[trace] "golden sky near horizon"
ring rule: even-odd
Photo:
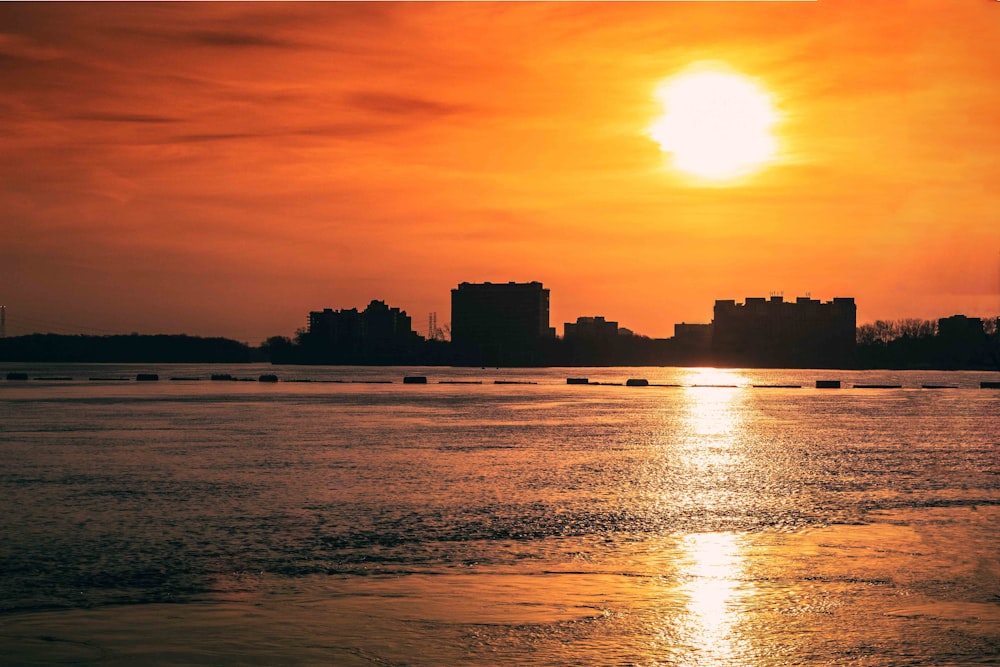
[[[449,321],[450,289],[463,281],[542,281],[551,291],[552,325],[600,314],[647,336],[668,337],[675,322],[708,322],[714,300],[767,295],[857,298],[860,319],[995,314],[1000,304],[1000,3],[989,1],[820,2],[168,4],[0,4],[0,302],[8,306],[8,334],[38,330],[222,335],[255,342],[302,327],[310,309],[360,307],[375,297],[406,310],[422,333],[430,311]],[[767,94],[776,113],[774,155],[757,170],[734,180],[703,181],[677,171],[650,132],[665,111],[656,93],[668,78],[705,63],[745,76]]]

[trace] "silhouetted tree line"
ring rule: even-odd
[[[707,354],[700,350],[692,350],[671,339],[655,339],[639,335],[620,335],[608,340],[567,340],[556,338],[539,338],[532,343],[515,346],[486,348],[458,347],[447,341],[425,339],[416,335],[404,341],[357,344],[337,344],[301,329],[294,338],[278,336],[270,338],[261,345],[261,353],[275,363],[337,365],[438,365],[488,367],[697,365],[707,363]]]
[[[857,344],[862,346],[869,345],[886,345],[893,341],[904,339],[926,339],[937,335],[938,325],[937,320],[926,320],[910,318],[895,320],[877,320],[873,323],[857,326]]]
[[[106,336],[43,334],[33,334],[0,339],[0,361],[17,362],[100,362],[121,363],[144,362],[175,363],[241,363],[260,359],[254,349],[243,343],[224,338],[205,338],[183,335],[112,335]]]
[[[676,339],[655,339],[637,335],[620,335],[605,341],[542,338],[530,349],[505,352],[501,350],[480,351],[461,350],[444,340],[426,340],[416,334],[339,347],[301,330],[292,338],[274,335],[257,348],[227,338],[205,338],[183,335],[113,335],[109,336],[36,334],[0,339],[0,362],[233,363],[261,361],[283,364],[514,366],[567,366],[714,365],[710,351],[681,345]],[[937,321],[916,319],[880,320],[857,327],[856,367],[864,369],[886,368],[967,369],[1000,370],[1000,318],[981,320],[958,316]]]
[[[924,369],[957,370],[964,369],[1000,370],[1000,334],[998,330],[998,318],[982,320],[957,316],[936,321],[916,319],[882,320],[857,326],[857,344],[856,357],[859,368]]]
[[[351,365],[446,365],[451,363],[450,344],[444,341],[424,339],[412,332],[405,336],[369,339],[357,336],[347,341],[335,342],[306,330],[299,330],[294,339],[277,335],[268,339],[260,346],[261,354],[273,363],[284,364]]]

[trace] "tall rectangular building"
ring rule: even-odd
[[[462,283],[452,290],[452,305],[451,328],[453,345],[462,362],[486,365],[534,365],[541,362],[543,340],[554,337],[549,325],[549,291],[538,281],[526,283]]]

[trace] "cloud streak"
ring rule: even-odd
[[[114,112],[94,112],[90,113],[82,113],[69,116],[70,119],[76,120],[112,123],[164,124],[180,122],[181,119],[176,117],[155,115],[151,114],[133,114]]]
[[[361,112],[393,116],[412,117],[432,117],[449,116],[469,112],[469,106],[445,103],[423,98],[385,92],[371,91],[360,91],[349,94],[346,99],[349,106]]]
[[[0,56],[13,60],[22,60],[44,62],[55,60],[62,57],[63,53],[59,49],[43,45],[27,37],[20,35],[0,32]]]
[[[239,31],[211,30],[199,30],[177,35],[179,39],[203,46],[231,48],[297,49],[302,46],[290,40],[279,39],[262,33],[255,33]]]

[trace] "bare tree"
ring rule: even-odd
[[[900,337],[919,338],[931,337],[937,335],[937,322],[933,320],[924,320],[912,318],[898,320],[896,323]]]
[[[857,326],[856,340],[859,345],[880,345],[884,346],[893,341],[902,338],[918,339],[932,337],[937,334],[937,322],[933,320],[926,320],[915,318],[907,318],[896,320],[877,320],[873,323]]]

